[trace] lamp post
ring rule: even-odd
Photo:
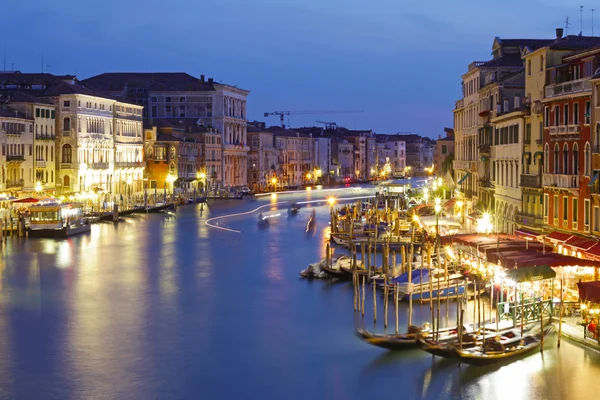
[[[314,172],[315,181],[315,185],[320,178],[321,178],[322,174],[322,170],[319,168],[317,168]]]
[[[199,172],[197,175],[202,184],[201,191],[202,195],[205,191],[206,181],[206,179],[207,176],[205,172]]]
[[[175,182],[176,178],[173,174],[169,173],[166,178],[166,184],[168,183],[171,190],[171,200],[173,200],[173,183]],[[166,195],[165,197],[165,203],[166,201]]]
[[[310,172],[306,174],[307,184],[310,184],[310,180],[312,179],[312,175]]]
[[[271,180],[272,186],[273,184],[274,192],[276,192],[277,188],[277,180],[274,176]]]
[[[39,181],[38,180],[35,184],[35,191],[38,196],[40,195],[43,190],[43,186],[41,182]]]

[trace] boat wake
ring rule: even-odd
[[[224,215],[211,218],[206,220],[205,223],[209,227],[226,231],[236,233],[241,233],[241,231],[229,228],[223,227],[218,225],[218,223],[212,223],[215,221],[222,219],[252,214],[263,208],[269,207],[273,207],[273,205],[278,205],[282,204],[287,203],[287,201],[283,201],[273,204],[266,204],[258,207],[252,210],[245,212],[229,214]]]

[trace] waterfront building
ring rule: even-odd
[[[306,133],[295,130],[282,128],[277,126],[273,126],[266,129],[273,134],[275,147],[278,152],[277,164],[279,167],[278,179],[280,185],[287,186],[294,186],[307,183],[312,180],[312,174],[314,170],[314,140],[311,133]],[[307,174],[311,174],[309,179]]]
[[[410,167],[413,174],[419,175],[424,173],[424,168],[431,166],[433,155],[431,155],[431,161],[427,160],[424,154],[424,138],[416,134],[397,134],[396,139],[405,142],[406,165]],[[425,161],[429,161],[429,165],[425,165]]]
[[[585,48],[562,57],[562,63],[549,67],[548,80],[544,90],[544,137],[543,141],[544,163],[544,170],[542,182],[544,197],[543,221],[551,232],[546,238],[562,253],[581,256],[595,243],[591,241],[574,243],[576,239],[592,234],[592,206],[591,187],[596,184],[592,170],[591,126],[592,120],[592,84],[590,80],[598,66],[600,51],[591,47],[595,44],[600,46],[600,38],[590,37],[568,37],[562,40],[573,42],[571,48],[576,46]]]
[[[472,219],[466,217],[475,213],[477,206],[486,209],[493,208],[493,195],[490,184],[491,175],[491,156],[490,152],[492,127],[490,119],[498,109],[498,104],[503,111],[507,99],[509,109],[514,98],[509,90],[504,99],[502,87],[496,84],[511,75],[519,72],[522,68],[521,52],[526,46],[538,48],[547,44],[552,40],[528,39],[503,39],[496,37],[492,46],[493,59],[486,61],[476,61],[469,64],[468,70],[462,77],[462,87],[463,97],[456,102],[454,112],[455,150],[455,158],[453,165],[455,180],[463,206],[461,218],[466,224],[468,229],[472,228]],[[480,155],[480,136],[482,141]]]
[[[338,182],[349,181],[353,179],[355,175],[356,168],[354,156],[354,145],[344,138],[336,137],[332,137],[332,162],[334,174],[333,175],[333,179]]]
[[[406,142],[402,140],[396,135],[375,134],[377,153],[377,160],[376,164],[382,168],[387,162],[391,171],[387,171],[393,176],[400,176],[406,174]]]
[[[34,170],[33,139],[34,118],[11,107],[4,104],[0,107],[0,141],[1,145],[0,164],[0,190],[14,194],[19,194],[22,192],[33,192],[35,180]]]
[[[5,104],[14,109],[20,111],[23,115],[33,117],[34,119],[33,153],[34,179],[34,188],[37,193],[43,193],[50,194],[55,192],[55,137],[56,115],[56,107],[50,101],[35,97],[19,91],[5,91],[0,94],[0,103]]]
[[[452,162],[454,158],[454,130],[451,128],[444,128],[445,136],[443,137],[439,134],[434,151],[434,162],[436,174],[444,177],[449,171],[452,175]]]
[[[201,186],[210,191],[215,191],[221,181],[221,169],[222,151],[221,134],[213,128],[200,127],[192,131],[200,134],[198,135],[194,134],[201,146],[201,154],[200,158],[201,164],[200,168]]]
[[[144,174],[145,164],[143,160],[143,107],[120,102],[116,102],[113,106],[113,126],[112,130],[114,133],[114,180],[115,184],[113,193],[117,195],[130,196],[143,193],[144,183]]]
[[[247,184],[247,156],[248,150],[246,128],[246,104],[249,91],[234,86],[216,82],[211,78],[205,79],[204,74],[197,78],[185,73],[106,73],[83,80],[86,85],[109,93],[116,98],[135,102],[148,107],[147,121],[165,120],[175,125],[187,127],[202,126],[215,129],[221,133],[221,162],[220,185],[225,187]]]
[[[271,179],[277,178],[279,151],[275,148],[273,132],[268,131],[264,123],[255,122],[247,126],[248,143],[250,150],[248,154],[248,182],[249,188],[255,191],[260,191],[268,189],[272,184]]]

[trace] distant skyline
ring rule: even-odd
[[[80,80],[105,72],[185,72],[198,77],[202,75],[252,91],[248,100],[248,118],[279,125],[278,116],[264,118],[263,112],[285,110],[365,110],[357,114],[298,115],[288,117],[291,127],[315,125],[315,121],[332,121],[352,129],[372,129],[377,133],[411,132],[434,138],[443,133],[444,127],[453,127],[453,104],[461,95],[461,78],[470,62],[489,59],[493,38],[555,38],[555,28],[564,27],[566,15],[570,20],[569,34],[580,33],[580,5],[584,6],[583,35],[591,35],[593,5],[569,0],[504,1],[500,4],[476,5],[469,0],[439,1],[336,0],[203,0],[199,2],[178,0],[117,1],[109,0],[89,5],[73,0],[61,0],[51,3],[34,0],[25,5],[14,2],[3,4],[5,18],[0,29],[2,53],[6,47],[6,67],[26,72],[47,72],[55,74],[76,74]],[[594,15],[594,36],[600,35],[600,5]]]

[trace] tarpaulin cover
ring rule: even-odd
[[[579,282],[577,283],[579,291],[579,295],[580,299],[585,301],[589,301],[593,303],[600,303],[600,281],[593,281],[591,282]]]

